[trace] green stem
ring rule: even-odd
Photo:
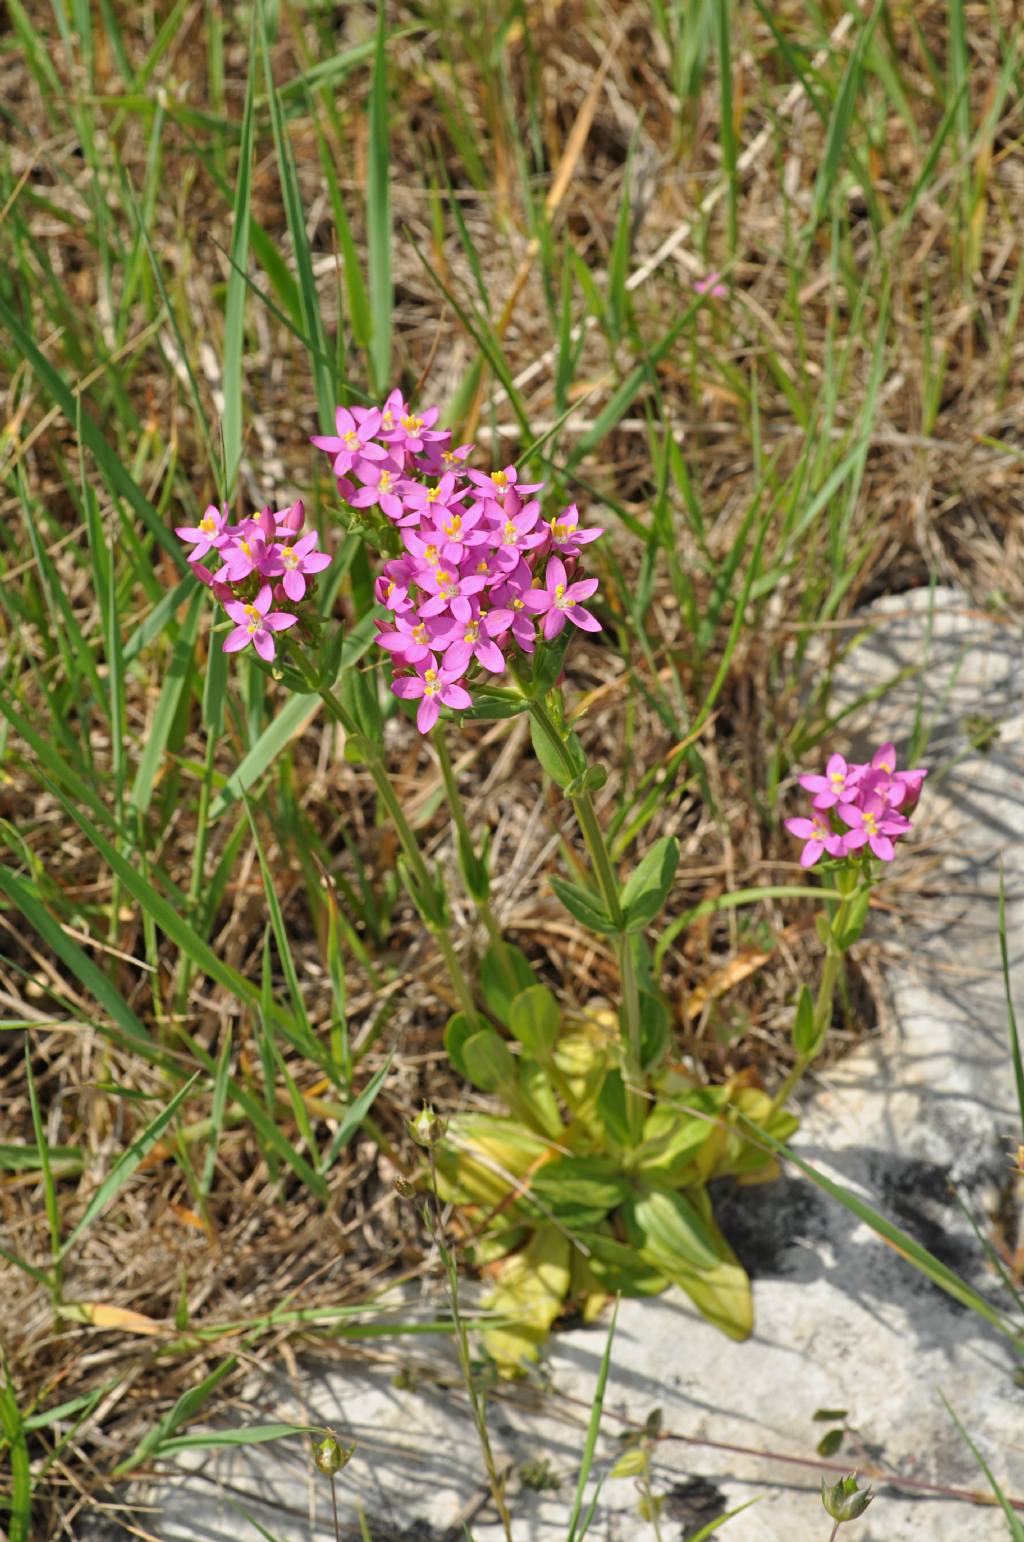
[[[832,927],[832,935],[825,961],[813,1016],[812,1041],[814,1047],[811,1052],[800,1054],[772,1101],[768,1115],[769,1119],[782,1107],[822,1048],[831,1021],[834,996],[842,968],[843,956],[833,938],[842,936],[847,920],[851,901],[848,897],[839,903]]]
[[[632,948],[619,898],[619,889],[606,841],[589,790],[583,789],[569,795],[591,860],[592,868],[610,920],[615,929],[616,951],[621,980],[624,1035],[624,1078],[630,1129],[639,1135],[644,1114],[640,999]],[[562,760],[570,778],[575,778],[576,771],[563,737],[542,700],[530,699],[529,709],[537,726]]]
[[[360,740],[371,776],[393,824],[418,892],[426,896],[435,890],[435,882],[425,863],[416,837],[393,785],[379,749],[361,733],[357,722],[331,689],[311,679],[311,683],[334,718],[349,736]],[[475,1021],[478,1015],[475,1001],[459,960],[448,927],[439,921],[429,925],[438,942],[460,1009]]]
[[[475,850],[458,785],[443,723],[439,723],[432,736],[437,752],[449,808],[462,847],[469,854],[475,857]],[[508,959],[505,942],[488,897],[471,893],[469,895],[502,963],[510,989],[514,990],[517,982]]]

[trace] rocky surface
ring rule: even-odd
[[[1018,629],[973,611],[955,590],[887,597],[868,612],[874,628],[839,669],[839,703],[905,673],[883,701],[852,716],[864,751],[886,737],[905,747],[920,713],[931,734],[923,760],[931,767],[912,848],[903,855],[870,932],[892,1001],[882,1032],[812,1083],[796,1151],[871,1202],[993,1301],[1006,1302],[959,1202],[986,1226],[986,1206],[1014,1207],[1010,1159],[1019,1139],[998,943],[998,862],[1004,864],[1008,939],[1018,992],[1024,993],[1024,651]],[[721,1220],[754,1279],[757,1326],[751,1342],[733,1345],[707,1326],[680,1295],[621,1303],[598,1472],[621,1450],[617,1437],[658,1409],[665,1434],[654,1455],[653,1488],[663,1499],[661,1537],[681,1542],[726,1508],[757,1500],[721,1530],[729,1542],[825,1542],[830,1527],[818,1499],[819,1472],[807,1460],[828,1427],[847,1427],[836,1462],[979,1491],[986,1485],[941,1399],[946,1397],[1010,1493],[1024,1494],[1023,1390],[1015,1383],[1013,1347],[983,1320],[928,1283],[866,1226],[794,1171],[773,1187],[739,1192],[720,1205]],[[305,1361],[299,1390],[284,1378],[252,1389],[251,1421],[290,1419],[330,1424],[358,1450],[338,1482],[344,1537],[358,1536],[355,1503],[362,1502],[373,1542],[456,1542],[468,1524],[477,1542],[496,1542],[502,1533],[486,1500],[480,1457],[450,1354],[429,1339],[383,1364]],[[140,1533],[163,1539],[333,1539],[328,1490],[299,1439],[267,1446],[182,1454],[182,1469],[135,1493]],[[608,1323],[559,1333],[544,1361],[548,1390],[502,1389],[490,1407],[497,1456],[511,1463],[515,1542],[563,1540]],[[840,1532],[852,1542],[986,1542],[1009,1535],[999,1513],[921,1490],[917,1495],[876,1482],[878,1498],[862,1519]],[[639,1516],[634,1480],[614,1479],[603,1490],[589,1535],[605,1542],[645,1542],[656,1534]],[[518,1475],[526,1463],[558,1487],[529,1488]],[[846,1410],[843,1420],[815,1422],[820,1409]]]

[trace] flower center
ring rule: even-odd
[[[845,774],[837,771],[829,774],[829,778],[833,786],[838,789],[843,787],[845,780]]]
[[[510,519],[505,522],[503,533],[503,542],[507,545],[515,545],[517,540],[518,534],[516,527],[513,521]]]
[[[402,418],[401,423],[403,428],[409,433],[418,433],[419,429],[423,426],[423,419],[413,414],[409,414]]]
[[[479,632],[479,627],[477,623],[472,623],[466,627],[464,634],[464,642],[473,645],[478,640]]]
[[[451,517],[446,523],[444,529],[451,540],[458,540],[462,533],[461,517],[456,514]]]
[[[427,547],[424,553],[424,558],[431,566],[436,568],[439,562],[439,552],[437,546],[432,544]]]
[[[211,516],[206,515],[200,522],[199,528],[206,534],[212,534],[216,532],[217,527],[215,519]]]
[[[380,473],[379,482],[379,491],[386,494],[389,490],[391,481],[391,473],[385,470]]]
[[[425,645],[427,641],[427,632],[425,622],[420,622],[412,629],[412,636],[414,641],[421,645]]]
[[[299,559],[294,550],[290,548],[285,548],[282,553],[282,559],[286,567],[291,570],[295,570],[299,564]]]
[[[552,536],[555,541],[561,541],[567,538],[570,528],[553,518],[551,525]]]
[[[434,503],[440,495],[441,489],[439,484],[427,490],[427,503]]]
[[[349,449],[353,449],[359,445],[359,439],[358,434],[354,431],[350,430],[343,435],[343,439]]]
[[[491,473],[491,479],[496,487],[503,489],[508,486],[509,480],[507,473],[503,470],[499,470]]]
[[[869,837],[873,837],[878,834],[878,830],[875,816],[870,813],[863,813],[863,825]]]

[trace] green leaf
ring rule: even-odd
[[[557,1039],[561,1018],[559,1004],[553,993],[545,985],[535,984],[516,996],[511,1006],[509,1027],[513,1035],[523,1046],[527,1053],[542,1063],[549,1060]]]
[[[680,855],[679,841],[673,836],[666,836],[659,840],[644,857],[621,891],[620,901],[628,930],[632,932],[642,931],[652,922],[665,903],[674,878]]]
[[[800,1056],[809,1055],[814,1052],[815,1029],[814,1024],[814,1001],[807,985],[803,985],[800,991],[792,1034],[794,1047]]]
[[[817,1444],[816,1451],[821,1457],[830,1457],[836,1454],[841,1448],[845,1431],[841,1428],[835,1428],[828,1431]]]
[[[632,1142],[632,1137],[624,1081],[618,1069],[611,1069],[605,1076],[597,1101],[597,1107],[603,1129],[619,1146],[628,1149]]]
[[[486,1010],[506,1027],[510,1026],[511,1005],[516,996],[537,983],[533,969],[524,953],[513,943],[491,944],[486,951],[479,970],[480,986]]]
[[[644,1122],[641,1142],[632,1161],[638,1174],[649,1174],[661,1186],[674,1185],[715,1130],[714,1114],[718,1111],[706,1093],[698,1092],[686,1101],[695,1109],[691,1114],[686,1104],[658,1103]],[[708,1089],[717,1094],[725,1089]]]
[[[460,1012],[453,1015],[449,1020],[445,1029],[443,1039],[445,1050],[455,1070],[466,1080],[471,1080],[463,1054],[463,1048],[466,1041],[479,1031],[479,1025],[465,1014]]]
[[[719,1260],[714,1240],[694,1206],[680,1193],[667,1189],[653,1188],[628,1202],[623,1208],[629,1238],[642,1251],[645,1257],[668,1274],[681,1261],[699,1269],[712,1269]]]
[[[858,891],[849,902],[846,923],[836,940],[841,951],[845,952],[858,940],[862,933],[869,913],[871,893],[867,887]]]
[[[617,935],[617,930],[598,895],[575,884],[552,875],[549,880],[557,896],[568,911],[579,921],[590,929],[604,935]]]
[[[11,1494],[7,1505],[9,1542],[29,1542],[31,1533],[32,1485],[31,1465],[24,1420],[19,1409],[5,1358],[3,1364],[4,1379],[0,1387],[0,1425],[8,1448],[11,1479]]]
[[[610,1212],[625,1201],[632,1192],[629,1181],[614,1158],[598,1156],[562,1156],[544,1164],[531,1180],[530,1191],[554,1217],[573,1230],[596,1227]]]
[[[671,1027],[668,1013],[662,1001],[656,996],[642,989],[639,993],[641,1037],[641,1068],[646,1072],[651,1071],[663,1058],[669,1046],[671,1035]]]
[[[552,643],[539,638],[533,657],[532,678],[532,694],[536,697],[545,696],[555,685],[562,672],[573,629],[567,626]]]
[[[515,1062],[506,1044],[493,1029],[482,1029],[467,1037],[461,1046],[461,1053],[467,1076],[471,1082],[485,1092],[494,1092],[515,1082],[516,1076]]]
[[[552,1324],[563,1308],[571,1277],[569,1240],[552,1225],[536,1229],[524,1250],[507,1258],[499,1268],[497,1286],[486,1299],[485,1305],[502,1320],[494,1326],[486,1324],[480,1333],[484,1346],[501,1367],[513,1372],[522,1370],[527,1363],[537,1359],[539,1346],[546,1338]]]
[[[570,731],[560,737],[562,748],[553,743],[548,734],[535,717],[531,717],[531,734],[534,751],[543,770],[558,787],[565,790],[575,778],[581,777],[587,772],[587,763],[581,742],[576,734]]]

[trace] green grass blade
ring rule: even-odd
[[[584,1445],[579,1475],[567,1532],[567,1542],[579,1542],[585,1534],[596,1505],[601,1486],[600,1481],[581,1531],[577,1531],[586,1487],[593,1465],[600,1429],[604,1400],[611,1363],[611,1355],[616,1327],[619,1301],[614,1308],[594,1394],[594,1400]]]
[[[372,333],[370,356],[374,389],[378,396],[383,397],[391,376],[393,290],[391,268],[392,231],[388,123],[387,7],[380,4],[370,93],[367,201],[367,232],[369,281]]]
[[[253,111],[255,76],[254,23],[250,30],[249,67],[243,116],[235,198],[226,303],[223,357],[223,429],[225,497],[231,501],[242,453],[243,433],[243,390],[244,316],[247,291],[246,272],[248,265],[253,146]]]
[[[1006,925],[1004,875],[1003,864],[1000,860],[999,879],[999,901],[998,918],[1000,953],[1016,1091],[1022,1124],[1022,1139],[1024,1139],[1024,1066],[1012,991]]]
[[[34,884],[16,874],[0,863],[0,889],[17,908],[28,923],[107,1013],[127,1040],[149,1057],[153,1047],[147,1030],[116,989],[78,944],[71,939],[42,903]]]
[[[940,1390],[939,1394],[949,1414],[961,1436],[987,1480],[997,1500],[1007,1522],[1012,1542],[1024,1542],[1024,1525],[1010,1503],[983,1456],[944,1395]]]
[[[7,1530],[8,1542],[30,1542],[32,1493],[33,1488],[29,1453],[24,1422],[18,1406],[5,1356],[3,1363],[4,1380],[0,1387],[0,1424],[8,1446],[11,1480],[10,1500],[4,1506],[8,1514]]]
[[[181,701],[182,695],[192,677],[192,662],[199,622],[206,591],[198,585],[192,596],[168,665],[156,710],[147,731],[143,753],[138,765],[129,800],[141,817],[149,807],[155,781]]]
[[[60,1258],[65,1258],[74,1245],[96,1218],[116,1196],[144,1158],[156,1143],[196,1084],[202,1072],[197,1070],[178,1090],[169,1102],[120,1155],[104,1180],[91,1198],[82,1216],[61,1247]]]
[[[374,1076],[364,1089],[349,1105],[343,1118],[340,1122],[322,1166],[322,1171],[328,1171],[340,1152],[364,1122],[391,1068],[392,1060],[390,1056],[386,1063]]]

